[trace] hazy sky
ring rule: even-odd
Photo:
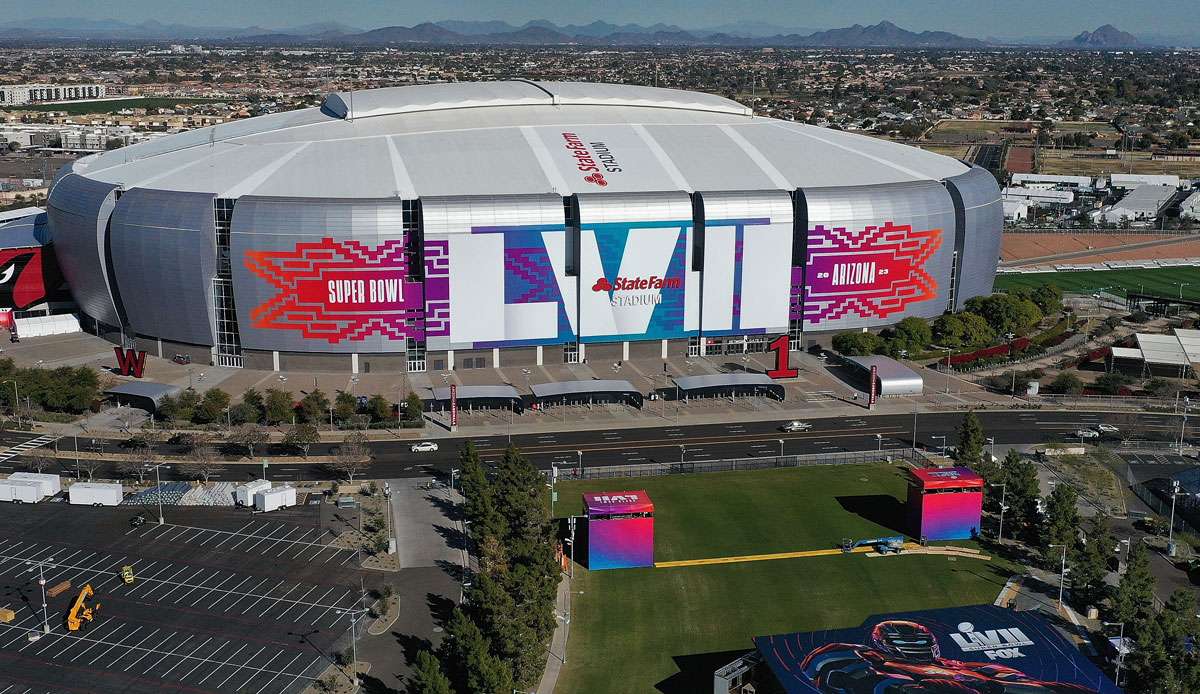
[[[500,19],[516,24],[541,17],[559,23],[586,23],[599,19],[616,23],[671,23],[687,28],[699,28],[737,20],[764,21],[783,26],[829,28],[888,19],[913,30],[938,29],[975,37],[996,36],[1012,37],[1073,35],[1108,22],[1135,34],[1200,35],[1199,0],[975,0],[720,0],[464,0],[176,0],[5,0],[1,19],[8,21],[42,17],[112,18],[136,24],[147,19],[210,26],[258,26],[277,28],[322,21],[337,21],[364,28],[447,19]]]

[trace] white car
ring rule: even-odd
[[[411,452],[415,453],[428,452],[435,452],[439,450],[439,447],[437,443],[432,441],[421,441],[423,442],[414,443],[410,448]]]
[[[781,430],[787,432],[794,432],[805,431],[811,429],[813,424],[796,420],[795,420],[784,424],[780,428]]]
[[[1100,436],[1099,432],[1091,429],[1080,429],[1075,431],[1075,437],[1084,439],[1097,438]]]
[[[1117,426],[1109,424],[1098,424],[1096,428],[1099,433],[1104,434],[1119,434],[1120,430]]]

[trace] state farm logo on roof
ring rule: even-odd
[[[944,470],[942,471],[934,471],[928,473],[930,477],[953,479],[957,479],[960,477],[960,473],[955,470]]]
[[[612,504],[635,503],[640,499],[635,495],[601,495],[594,498],[598,503],[607,504]]]
[[[574,159],[577,170],[585,174],[582,179],[587,183],[600,187],[608,186],[609,182],[605,174],[621,173],[623,169],[607,144],[602,141],[585,142],[575,133],[563,132],[564,145]]]

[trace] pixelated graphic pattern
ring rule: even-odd
[[[806,323],[813,325],[855,314],[863,318],[882,319],[902,311],[912,303],[934,299],[939,285],[924,268],[925,263],[942,247],[942,229],[914,231],[910,225],[896,225],[890,220],[880,226],[867,226],[859,231],[851,231],[844,227],[827,228],[821,224],[809,230],[808,239],[806,284],[804,291],[803,317]],[[839,281],[839,273],[848,265],[870,263],[873,269],[868,276],[855,276],[852,281]]]
[[[553,303],[557,305],[557,316],[558,340],[570,339],[573,334],[548,252],[540,230],[517,229],[507,230],[504,234],[505,290],[505,304]]]
[[[654,566],[654,518],[650,517],[633,518],[600,520],[589,520],[588,531],[588,570],[597,570]]]
[[[450,270],[449,241],[445,239],[432,240],[427,238],[424,243],[425,275],[425,337],[450,337],[450,287],[449,276]]]
[[[251,310],[250,317],[256,328],[298,330],[307,339],[320,339],[332,343],[361,340],[373,334],[396,340],[417,336],[419,330],[411,325],[419,320],[421,285],[407,281],[407,259],[403,240],[389,240],[374,248],[354,240],[336,241],[330,237],[318,241],[297,244],[293,251],[247,251],[245,259],[246,268],[279,290],[275,297]],[[398,300],[386,304],[376,303],[360,308],[333,303],[323,298],[321,289],[328,279],[401,279],[402,290]]]

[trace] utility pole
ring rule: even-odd
[[[1065,580],[1065,574],[1068,570],[1065,565],[1066,553],[1067,548],[1065,544],[1050,544],[1050,548],[1061,548],[1062,554],[1060,572],[1060,582],[1058,600],[1058,607],[1062,607],[1063,596]]]
[[[988,486],[1000,486],[1002,490],[1002,497],[1000,509],[999,527],[998,529],[997,540],[1001,545],[1003,542],[1002,536],[1003,528],[1004,513],[1006,509],[1006,483],[993,483]]]

